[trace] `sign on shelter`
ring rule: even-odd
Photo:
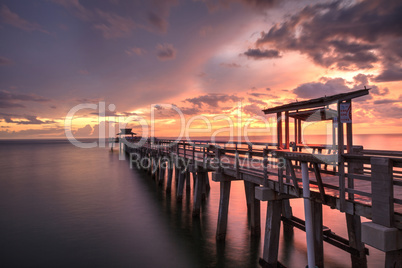
[[[340,122],[343,123],[352,123],[351,105],[350,103],[341,103],[340,106]]]

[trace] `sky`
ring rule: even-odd
[[[1,0],[0,6],[0,138],[66,138],[66,133],[79,137],[114,136],[120,127],[130,127],[141,136],[153,135],[161,137],[174,137],[190,131],[192,136],[224,135],[248,132],[252,135],[268,135],[274,133],[273,126],[274,118],[264,115],[262,109],[298,101],[371,87],[369,96],[355,99],[352,105],[354,133],[402,133],[402,2],[390,0],[345,1],[213,0],[152,0],[148,1],[122,0]],[[310,133],[320,133],[328,128],[319,124],[310,128]]]

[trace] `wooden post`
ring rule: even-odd
[[[159,175],[159,185],[162,185],[164,181],[165,177],[166,163],[164,159],[163,158],[160,160]]]
[[[223,178],[220,182],[220,197],[219,210],[217,227],[216,238],[218,240],[224,240],[226,236],[226,235],[228,216],[229,201],[230,193],[231,182],[230,179],[225,179],[225,177],[223,177]]]
[[[393,189],[392,162],[389,158],[373,157],[371,159],[371,168],[372,172],[371,176],[372,204],[372,222],[388,227],[393,227],[394,205],[393,200],[394,196]]]
[[[346,129],[347,147],[347,152],[350,153],[352,152],[353,142],[353,136],[352,127],[352,123],[346,123]],[[352,105],[351,100],[347,100],[346,103],[349,103],[351,111],[352,111]]]
[[[344,164],[343,155],[344,149],[343,124],[340,119],[340,106],[341,102],[339,100],[337,105],[338,134],[338,162],[339,184],[339,191],[340,207],[340,211],[343,212],[345,211],[345,183]]]
[[[290,220],[291,219],[293,215],[292,208],[290,205],[290,200],[288,199],[283,199],[282,204],[282,216]],[[283,223],[283,234],[288,238],[292,237],[294,233],[294,228],[292,225],[285,223],[285,220]]]
[[[259,236],[261,232],[260,221],[260,200],[256,199],[255,196],[255,188],[257,185],[251,182],[245,181],[244,182],[247,205],[247,212],[249,220],[251,235],[254,236]]]
[[[193,205],[193,216],[199,216],[200,214],[201,203],[202,197],[203,187],[205,175],[205,171],[198,171],[195,180],[195,187]]]
[[[166,192],[171,192],[172,181],[173,173],[173,163],[171,162],[169,162],[168,171],[168,176],[167,181]]]
[[[188,169],[185,172],[185,177],[186,191],[190,191],[191,187],[190,181],[191,183],[190,173]]]
[[[298,139],[297,141],[298,135],[298,126],[297,128],[298,122],[296,121],[298,121],[295,117],[294,120],[294,141],[297,146]]]
[[[240,179],[239,166],[239,158],[238,147],[238,143],[236,143],[235,146],[235,162],[236,174],[236,178],[239,179]]]
[[[183,168],[179,168],[178,170],[179,174],[178,175],[179,179],[177,189],[177,201],[180,202],[182,201],[183,195],[183,191],[185,180],[185,175],[186,173]]]
[[[285,147],[283,148],[288,149],[289,149],[290,138],[289,127],[289,111],[286,111],[285,114]]]
[[[280,225],[281,219],[282,201],[280,200],[273,200],[268,202],[266,217],[266,225],[264,243],[263,253],[263,257],[260,263],[263,267],[277,267],[278,261],[279,238],[280,236]]]
[[[348,233],[349,242],[349,246],[356,249],[359,253],[358,255],[354,254],[351,254],[352,267],[354,268],[367,267],[367,260],[365,252],[365,246],[361,239],[361,221],[360,216],[356,215],[353,215],[346,213],[346,217]]]
[[[314,241],[315,261],[316,267],[321,268],[325,267],[324,266],[324,262],[323,231],[323,218],[322,203],[316,202],[317,201],[312,201],[311,205],[312,205],[314,232]]]
[[[282,133],[282,123],[281,112],[278,112],[277,115],[277,140],[278,144],[277,147],[278,149],[282,149],[283,148]]]
[[[392,161],[388,158],[372,157],[371,160],[371,166],[372,172],[371,176],[372,184],[372,221],[374,223],[388,227],[393,227],[394,223],[394,207],[393,198],[394,200],[393,185]],[[402,249],[387,251],[385,258],[385,267],[395,267],[402,268]]]
[[[267,145],[265,149],[263,149],[263,169],[264,179],[263,184],[264,186],[268,186],[268,147]]]
[[[301,124],[302,126],[301,121],[301,119],[298,120],[298,126],[297,124],[298,131],[297,144],[301,144],[302,142],[302,129]]]

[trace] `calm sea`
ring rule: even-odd
[[[262,251],[262,239],[249,237],[244,186],[242,182],[232,182],[227,238],[225,243],[216,243],[215,238],[219,198],[219,184],[211,181],[211,190],[204,204],[201,219],[191,217],[192,191],[185,192],[183,203],[177,203],[174,192],[166,194],[163,186],[159,186],[144,172],[129,168],[129,162],[119,159],[118,152],[111,152],[106,148],[80,149],[65,141],[0,141],[0,267],[258,267],[258,261]],[[280,261],[289,267],[305,267],[307,263],[305,239],[305,233],[296,229],[290,242],[281,237],[279,255]],[[356,135],[354,144],[361,144],[370,149],[402,150],[402,135]],[[348,254],[330,245],[324,244],[326,267],[350,267],[350,259]],[[324,211],[324,224],[340,235],[347,237],[344,215],[325,206]],[[384,254],[370,247],[369,267],[382,267]],[[291,203],[295,215],[303,218],[303,203],[297,199]],[[266,206],[265,201],[262,205],[262,231],[264,231]],[[316,143],[320,143],[318,135]]]

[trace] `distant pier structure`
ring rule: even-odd
[[[369,95],[369,88],[361,90],[282,105],[264,110],[264,114],[277,114],[277,143],[222,142],[171,140],[132,137],[120,140],[124,151],[129,157],[130,165],[145,169],[160,183],[166,183],[166,191],[170,192],[174,186],[178,202],[182,199],[184,186],[190,187],[191,176],[194,181],[194,191],[192,211],[193,216],[198,217],[202,212],[202,200],[209,188],[209,172],[212,180],[220,184],[220,198],[216,234],[218,240],[225,239],[230,198],[231,181],[244,180],[247,206],[251,234],[255,236],[261,235],[260,202],[268,202],[264,235],[264,247],[260,262],[261,267],[278,267],[279,236],[282,220],[285,234],[292,233],[294,226],[306,232],[306,236],[308,267],[324,267],[323,243],[327,242],[349,253],[352,267],[367,267],[367,252],[366,244],[385,252],[386,257],[384,267],[402,267],[402,152],[392,151],[368,150],[353,144],[352,116],[352,99]],[[303,142],[303,123],[327,120],[331,126],[332,135],[331,144],[307,144]],[[332,232],[330,227],[323,226],[322,205],[329,206],[345,214],[348,238],[341,237]],[[289,200],[296,198],[304,198],[304,220],[293,216]],[[290,140],[290,123],[294,126],[294,141]],[[361,216],[372,221],[362,223]],[[174,178],[176,183],[172,184]]]

